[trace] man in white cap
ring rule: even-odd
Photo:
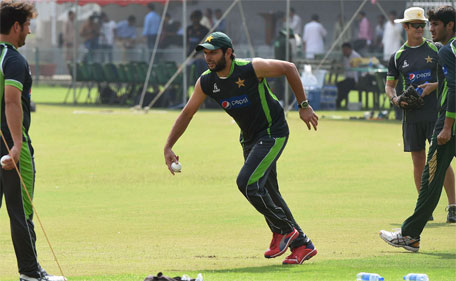
[[[424,98],[425,104],[420,110],[403,110],[403,123],[404,151],[411,150],[414,167],[415,182],[419,192],[426,157],[424,148],[426,138],[430,141],[437,116],[437,101],[446,95],[445,79],[441,65],[437,63],[439,59],[437,47],[430,42],[425,40],[422,36],[427,20],[424,16],[424,9],[414,7],[406,10],[403,19],[399,19],[407,33],[408,41],[391,57],[387,77],[386,92],[394,105],[402,107],[406,105],[402,101],[399,105],[395,89],[398,75],[402,75],[404,80],[404,89],[410,85],[423,89],[421,96]],[[437,191],[435,196],[430,196],[426,184],[419,194],[418,202],[413,216],[406,220],[399,232],[380,231],[380,237],[389,244],[396,247],[402,247],[410,251],[418,252],[420,242],[420,234],[438,202],[441,193]],[[443,180],[449,203],[454,205],[454,174],[450,165]],[[430,172],[427,166],[423,180],[423,184],[427,183]],[[449,214],[446,222],[454,222]],[[444,168],[442,175],[446,172]]]

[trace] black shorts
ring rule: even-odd
[[[409,123],[403,123],[402,130],[403,128],[403,134],[404,152],[420,151],[425,149],[426,143],[425,145],[426,140],[431,141],[432,134],[435,126],[435,121],[421,121],[423,122]]]

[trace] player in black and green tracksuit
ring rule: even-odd
[[[427,222],[427,220],[436,207],[439,201],[446,172],[452,160],[456,155],[455,129],[456,123],[453,119],[456,119],[456,90],[455,83],[456,73],[455,69],[456,41],[454,37],[439,50],[439,61],[443,67],[446,79],[445,90],[440,97],[440,105],[439,116],[435,126],[430,147],[427,157],[427,163],[423,173],[421,187],[418,199],[414,213],[402,224],[402,235],[415,238],[419,238]],[[448,120],[452,120],[453,124],[450,128],[451,134],[449,140],[444,144],[439,144],[438,141],[439,136]]]
[[[305,243],[307,239],[305,235],[294,220],[288,207],[280,194],[277,182],[276,163],[286,144],[289,132],[288,127],[283,110],[277,99],[271,91],[265,79],[260,83],[250,61],[234,59],[229,76],[223,79],[219,78],[216,73],[209,70],[201,75],[201,86],[204,93],[215,100],[236,122],[242,130],[240,138],[244,151],[245,163],[238,176],[237,183],[239,189],[255,208],[264,215],[271,231],[284,234],[290,232],[294,227],[301,233],[301,239],[297,239],[291,247],[296,247]]]
[[[411,47],[406,43],[397,51],[391,56],[388,67],[387,81],[392,81],[402,79],[403,83],[402,87],[403,91],[410,85],[416,86],[427,83],[433,83],[439,80],[443,81],[444,76],[438,64],[438,50],[434,43],[423,39],[422,45],[415,47]],[[421,109],[413,110],[403,109],[403,139],[405,152],[420,151],[425,149],[425,144],[426,140],[430,141],[437,116],[437,96],[444,86],[424,97],[424,105]]]
[[[5,42],[0,42],[0,84],[1,112],[1,130],[10,150],[14,144],[7,122],[5,111],[5,86],[12,86],[20,90],[23,116],[22,117],[22,133],[23,143],[21,148],[19,161],[17,165],[27,190],[32,198],[34,189],[35,169],[33,157],[33,150],[28,133],[30,125],[30,94],[32,82],[29,66],[25,59],[16,49],[13,45]],[[20,273],[32,277],[39,277],[39,269],[36,254],[35,243],[36,239],[33,221],[33,211],[31,203],[25,191],[21,185],[19,177],[15,169],[9,170],[1,169],[0,194],[0,205],[1,207],[3,194],[10,219],[12,239]],[[1,156],[7,155],[8,151],[2,139],[1,142]]]
[[[299,264],[317,254],[309,238],[303,232],[294,219],[278,188],[276,164],[287,142],[289,132],[283,109],[275,96],[271,91],[264,77],[275,77],[286,75],[300,105],[299,114],[310,130],[311,124],[316,129],[318,117],[308,105],[296,67],[291,63],[275,60],[266,60],[257,58],[252,61],[235,59],[232,48],[231,40],[225,33],[215,32],[206,38],[206,42],[197,46],[197,51],[204,50],[205,58],[210,70],[204,72],[196,83],[194,93],[174,124],[164,149],[165,159],[172,174],[171,163],[179,160],[172,150],[173,145],[185,131],[191,119],[207,96],[215,100],[235,121],[241,129],[241,135],[240,139],[243,149],[245,161],[237,178],[237,187],[248,200],[265,218],[275,238],[281,236],[280,241],[273,239],[272,245],[279,245],[280,251],[276,252],[271,248],[265,253],[265,257],[270,258],[281,255],[286,249],[286,245],[290,246],[292,253],[283,263]],[[290,242],[280,242],[286,240]]]

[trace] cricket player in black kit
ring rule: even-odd
[[[456,156],[456,146],[455,137],[456,125],[455,121],[456,117],[456,89],[455,82],[456,76],[455,67],[456,47],[455,26],[456,12],[454,8],[450,6],[445,6],[440,8],[436,11],[432,10],[428,11],[429,19],[431,23],[430,29],[434,42],[440,42],[445,45],[439,50],[439,62],[444,70],[446,81],[442,82],[445,86],[446,90],[440,97],[439,102],[439,115],[434,130],[427,158],[426,166],[422,176],[420,192],[417,201],[413,214],[404,221],[400,231],[392,232],[381,230],[380,237],[389,244],[395,247],[402,247],[410,251],[417,252],[420,247],[420,237],[427,222],[428,217],[435,210],[440,198],[446,172],[451,162]],[[425,88],[435,89],[438,85],[430,83]],[[449,212],[454,215],[456,206],[449,206]]]
[[[245,161],[237,179],[238,188],[247,199],[265,218],[268,225],[273,233],[273,237],[268,250],[263,254],[267,258],[274,258],[281,255],[290,247],[292,252],[282,263],[287,264],[300,264],[318,253],[311,241],[304,233],[294,219],[286,203],[280,194],[277,181],[276,163],[286,145],[289,133],[287,124],[283,110],[279,102],[268,86],[265,77],[273,77],[286,76],[294,92],[300,108],[299,112],[301,119],[307,124],[309,131],[312,125],[316,131],[318,123],[318,117],[308,103],[295,65],[289,62],[256,58],[251,61],[235,59],[231,39],[225,34],[221,32],[214,32],[208,36],[204,42],[196,47],[196,51],[203,51],[209,70],[203,73],[196,83],[194,92],[187,104],[177,119],[170,133],[164,149],[165,160],[170,171],[174,174],[170,164],[179,160],[172,150],[173,146],[185,131],[193,116],[208,95],[215,100],[236,122],[241,130],[240,142],[243,148]]]
[[[0,150],[1,156],[8,155],[12,158],[3,162],[0,171],[0,207],[4,194],[6,206],[10,220],[12,239],[20,275],[19,281],[65,281],[65,277],[49,275],[41,267],[38,262],[35,244],[36,238],[33,221],[33,207],[27,193],[33,198],[35,175],[35,167],[33,157],[33,150],[28,133],[31,119],[30,110],[30,96],[32,80],[28,63],[16,49],[25,44],[26,37],[30,32],[30,20],[36,14],[33,5],[25,2],[9,2],[3,1],[0,5],[0,66],[1,132],[8,146],[1,140]],[[26,186],[22,186],[18,173],[19,172]],[[14,168],[15,162],[19,171]]]
[[[396,93],[396,86],[399,80],[403,81],[402,87],[403,91],[410,85],[416,88],[422,87],[422,95],[424,102],[424,107],[417,109],[403,109],[403,140],[405,152],[410,152],[413,164],[413,171],[416,190],[420,192],[421,179],[426,163],[426,152],[425,148],[427,139],[430,143],[436,120],[438,116],[437,105],[438,101],[442,95],[446,95],[445,77],[439,62],[438,47],[432,42],[423,38],[423,33],[426,26],[427,19],[425,17],[423,9],[418,7],[411,7],[404,12],[404,19],[398,19],[394,22],[401,22],[407,34],[407,42],[391,56],[388,67],[387,81],[385,89],[386,93],[391,100],[392,104],[402,107],[403,105],[398,104],[398,97]],[[447,171],[444,185],[446,192],[449,206],[456,204],[454,173],[450,165]],[[452,223],[456,222],[456,218],[450,211],[447,216],[447,222]],[[438,85],[438,87],[423,87],[425,85]],[[434,220],[431,213],[429,220]]]

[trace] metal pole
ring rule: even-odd
[[[317,70],[319,70],[328,57],[331,53],[335,47],[339,42],[342,38],[345,33],[351,25],[354,20],[358,14],[361,10],[368,0],[364,0],[362,3],[355,12],[352,17],[349,21],[344,27],[344,28],[332,45],[331,47],[326,53],[324,57],[320,62],[316,69]],[[291,109],[295,103],[297,101],[294,101],[294,102],[289,105],[288,104],[288,109]]]
[[[72,62],[73,64],[73,73],[72,77],[73,95],[73,103],[76,104],[77,102],[76,98],[77,96],[76,86],[77,68],[77,57],[78,53],[77,50],[79,45],[78,38],[78,32],[79,28],[78,19],[78,5],[79,1],[77,0],[75,2],[75,14],[74,25],[73,54]]]
[[[183,1],[183,9],[182,13],[183,13],[182,17],[183,27],[183,53],[182,51],[183,59],[183,64],[186,64],[187,52],[187,34],[186,30],[187,24],[187,1]],[[184,106],[187,100],[188,83],[187,76],[187,67],[188,66],[184,65],[183,70],[183,90],[182,88],[183,94],[182,101]]]
[[[169,4],[169,0],[167,0],[164,7],[156,38],[152,52],[149,62],[148,69],[144,83],[139,103],[136,107],[141,108],[143,103],[144,99],[148,86],[152,69],[154,62],[156,53],[160,39],[161,36],[164,23]]]
[[[248,43],[249,47],[250,55],[251,58],[255,57],[255,50],[254,50],[250,35],[246,22],[245,17],[243,6],[241,1],[239,1],[238,5],[240,10],[242,21],[243,26]]]
[[[286,5],[286,36],[285,45],[286,49],[285,54],[286,61],[290,61],[290,55],[289,50],[290,46],[290,42],[289,38],[290,34],[290,18],[289,20],[290,14],[290,0],[287,0]],[[287,105],[289,104],[289,93],[288,80],[285,79],[284,87],[285,87],[284,92],[284,104]],[[289,113],[288,112],[288,108],[289,107],[285,106],[285,114]],[[283,77],[278,78],[280,79],[284,79]]]
[[[174,74],[164,86],[161,90],[150,103],[148,106],[144,108],[146,111],[154,105],[156,101],[160,98],[169,86],[179,74],[180,74],[187,64],[192,58],[196,52],[196,50],[193,50],[186,58],[185,60]],[[200,43],[203,43],[206,38],[207,35],[211,33],[218,27],[221,22],[233,8],[240,0],[234,0],[231,4],[223,14],[219,21],[211,28],[204,38]]]

